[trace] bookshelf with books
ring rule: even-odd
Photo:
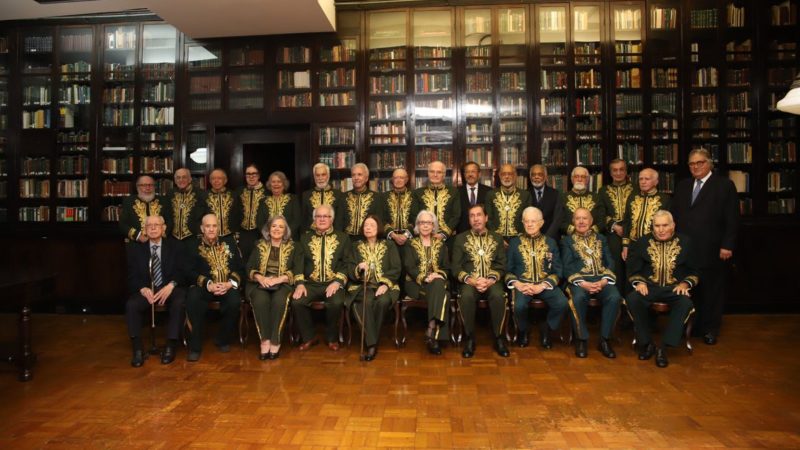
[[[276,85],[277,89],[275,102],[277,108],[311,108],[313,104],[312,83],[312,48],[304,43],[296,45],[288,46],[282,45],[277,48],[275,57],[277,73]]]
[[[517,168],[518,187],[527,187],[527,166],[529,161],[528,152],[530,96],[528,92],[528,80],[530,73],[528,69],[529,56],[529,8],[516,7],[501,7],[496,10],[497,22],[497,49],[498,81],[497,110],[500,152],[496,159],[499,164],[511,163]]]
[[[569,115],[569,94],[571,85],[567,55],[568,45],[569,7],[566,3],[557,5],[536,5],[536,23],[539,73],[537,86],[538,94],[537,140],[538,154],[541,162],[548,170],[549,180],[558,189],[567,190],[565,174],[570,163],[567,128]],[[501,129],[505,126],[501,122]]]
[[[408,78],[407,35],[408,15],[406,11],[384,11],[368,13],[368,62],[367,147],[370,157],[371,181],[376,188],[380,189],[388,186],[392,171],[398,167],[409,167],[413,160],[408,155],[409,131],[407,110]]]
[[[766,159],[760,154],[763,178],[757,179],[756,183],[765,193],[764,210],[754,212],[771,215],[797,215],[796,203],[798,195],[797,172],[797,147],[800,140],[800,117],[777,110],[776,103],[783,98],[798,73],[798,46],[800,46],[800,26],[798,26],[798,7],[800,3],[796,0],[781,1],[773,0],[768,3],[769,8],[764,25],[767,50],[764,78],[765,89],[760,93],[766,97],[762,102],[762,116],[766,125],[765,139]]]
[[[324,108],[331,107],[355,107],[357,98],[356,94],[357,70],[356,59],[359,46],[357,37],[344,37],[334,42],[324,43],[320,47],[319,94],[319,105]]]
[[[675,185],[675,176],[681,162],[682,126],[682,85],[684,76],[682,76],[683,54],[681,47],[680,2],[673,0],[649,4],[646,40],[645,64],[649,71],[649,93],[644,100],[646,111],[649,111],[649,122],[644,124],[647,128],[646,138],[650,139],[650,145],[646,150],[645,161],[649,161],[659,173],[659,190],[666,193],[673,193]]]
[[[465,54],[464,93],[460,109],[464,125],[464,151],[463,162],[472,161],[477,162],[481,168],[481,182],[492,186],[494,170],[497,162],[495,151],[495,118],[496,114],[495,101],[495,84],[493,75],[496,64],[493,56],[492,9],[486,8],[470,8],[464,10],[463,19],[464,35],[462,39]],[[514,142],[507,142],[508,154],[514,146]]]
[[[11,70],[10,34],[4,30],[0,30],[0,223],[8,222],[9,196],[9,169],[8,165],[9,159],[8,155],[9,151],[8,142],[9,117],[10,103],[9,79]]]
[[[611,159],[618,158],[626,161],[631,172],[640,169],[645,162],[645,148],[649,142],[646,138],[647,117],[644,113],[644,93],[647,89],[645,72],[643,62],[645,13],[644,2],[612,3],[610,10],[612,39],[614,55],[612,60],[614,77],[613,82],[608,85],[612,91],[613,131],[611,135]]]
[[[39,27],[25,30],[21,34],[22,46],[22,68],[21,72],[22,92],[22,130],[39,129],[50,129],[54,127],[52,111],[54,93],[52,79],[55,62],[54,41],[54,27]]]
[[[188,110],[197,112],[218,111],[222,109],[222,49],[220,44],[209,44],[198,42],[189,42],[186,46],[186,62],[188,86]]]
[[[265,52],[262,43],[242,43],[227,49],[227,61],[228,67],[227,74],[227,109],[232,110],[244,110],[263,109],[265,96],[264,85],[264,74]]]
[[[413,127],[412,131],[415,155],[415,183],[419,183],[423,178],[427,177],[427,164],[432,161],[428,156],[440,154],[452,156],[456,125],[456,104],[453,68],[453,11],[450,9],[412,10],[413,78]],[[450,165],[446,175],[453,175]],[[423,159],[417,160],[417,155]]]
[[[575,164],[587,167],[592,175],[590,182],[590,190],[597,192],[602,184],[602,171],[604,160],[604,142],[603,117],[605,105],[601,63],[603,59],[603,23],[604,7],[599,4],[580,4],[572,6],[572,25],[574,77],[573,104],[572,116],[574,123],[567,128],[574,131]]]
[[[316,147],[315,155],[311,159],[315,162],[321,162],[327,164],[330,168],[330,180],[331,186],[344,192],[352,189],[352,181],[350,175],[350,168],[359,161],[357,144],[358,128],[355,123],[326,123],[315,125]]]

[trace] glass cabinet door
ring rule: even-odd
[[[567,47],[567,8],[563,6],[537,6],[540,74],[539,79],[539,103],[538,108],[540,117],[539,148],[542,164],[548,168],[548,181],[554,188],[566,191],[567,186],[565,172],[568,164],[567,145],[568,82],[566,59]]]
[[[463,157],[464,162],[475,161],[481,168],[481,181],[491,186],[495,164],[494,145],[494,122],[495,110],[493,72],[492,46],[493,42],[492,27],[492,9],[465,9],[464,14],[464,21],[465,75],[465,99],[462,109],[465,120],[465,143],[466,153]]]
[[[222,62],[222,50],[217,46],[198,43],[190,43],[187,47],[187,66],[189,85],[189,109],[196,111],[207,111],[220,110],[222,106],[222,76],[221,72]]]
[[[642,80],[643,22],[643,3],[625,3],[623,4],[612,4],[611,9],[613,27],[614,63],[615,68],[613,113],[614,117],[614,133],[612,137],[614,157],[626,161],[631,172],[637,171],[644,162],[644,142]]]
[[[601,37],[601,6],[573,6],[573,45],[575,69],[574,76],[575,98],[574,103],[576,164],[588,167],[593,175],[589,185],[593,191],[597,191],[602,183],[602,166],[603,162],[602,133],[603,95],[601,73],[602,42]]]
[[[528,106],[527,79],[527,47],[528,25],[527,8],[516,7],[497,9],[498,31],[499,96],[498,101],[500,144],[500,163],[512,163],[518,168],[518,177],[524,178],[527,171],[527,128]],[[527,185],[523,180],[517,184]]]

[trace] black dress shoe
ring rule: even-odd
[[[616,354],[609,341],[606,339],[601,338],[598,347],[601,353],[607,358],[611,359],[616,358]]]
[[[505,338],[499,337],[495,339],[495,349],[498,355],[502,357],[509,357],[510,355],[509,351],[506,346],[505,343],[504,339]]]
[[[669,362],[667,358],[666,351],[665,347],[657,347],[656,352],[655,362],[658,368],[664,368],[668,366]]]
[[[553,348],[549,327],[546,331],[542,331],[541,334],[541,346],[546,349],[552,349],[552,346]]]
[[[161,355],[161,364],[165,365],[170,364],[174,361],[176,356],[175,348],[169,345],[167,345]]]
[[[465,341],[464,348],[461,355],[465,358],[470,358],[474,356],[475,350],[475,342],[473,336],[468,336]]]
[[[518,346],[523,348],[528,346],[529,344],[529,337],[527,333],[528,332],[520,332],[517,337],[517,344]]]
[[[588,355],[587,344],[587,340],[577,339],[576,342],[575,355],[580,358],[586,358]]]
[[[716,345],[717,341],[717,338],[715,334],[711,333],[707,333],[703,336],[703,340],[706,345]]]
[[[222,353],[226,353],[230,352],[230,345],[228,344],[217,344],[217,346],[218,350]]]
[[[271,353],[269,352],[265,353],[260,353],[259,356],[259,360],[263,361],[269,359],[270,359]]]
[[[144,362],[144,355],[143,350],[134,350],[133,353],[131,361],[131,366],[133,367],[137,367],[137,368],[142,366]]]
[[[364,360],[369,362],[374,360],[377,354],[377,347],[375,346],[371,346],[370,348],[369,346],[367,353],[364,358]]]
[[[428,352],[434,355],[441,355],[442,353],[441,347],[438,341],[439,340],[433,339],[432,338],[428,340],[427,346]]]
[[[655,347],[652,342],[645,345],[640,345],[640,350],[638,356],[638,360],[648,360],[652,357],[655,352]]]
[[[280,350],[279,350],[275,352],[268,352],[267,356],[269,360],[274,360],[279,358],[280,356]]]
[[[189,351],[187,355],[187,361],[191,362],[195,362],[199,361],[200,357],[200,352],[196,351]]]

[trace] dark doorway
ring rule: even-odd
[[[262,181],[266,182],[269,174],[276,170],[282,170],[290,181],[290,192],[299,193],[306,189],[310,179],[310,166],[306,163],[310,160],[309,137],[310,132],[307,126],[272,128],[239,128],[218,126],[215,130],[215,141],[214,158],[215,166],[228,170],[229,187],[234,188],[244,185],[244,167],[253,162],[259,167]]]
[[[294,186],[291,180],[296,180],[295,167],[295,154],[294,143],[248,143],[242,145],[242,161],[244,169],[251,164],[256,164],[260,171],[262,181],[266,183],[270,174],[275,171],[282,171],[290,181],[291,185],[289,190],[294,191]]]

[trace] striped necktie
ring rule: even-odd
[[[163,277],[161,267],[161,263],[160,259],[158,255],[158,245],[152,245],[151,262],[151,275],[154,289],[157,290],[163,285]]]

